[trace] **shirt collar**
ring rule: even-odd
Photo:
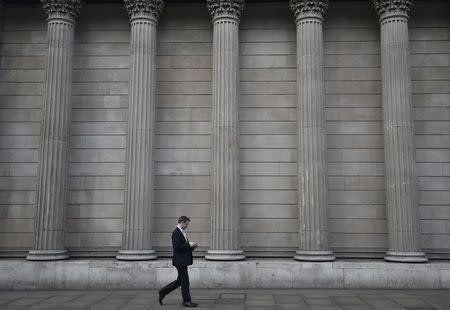
[[[179,226],[176,226],[178,227],[178,230],[179,228],[182,233],[185,231]]]

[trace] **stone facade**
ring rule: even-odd
[[[201,245],[196,255],[213,260],[241,260],[247,257],[282,257],[326,262],[341,257],[370,257],[396,261],[423,262],[430,258],[450,258],[450,65],[449,4],[445,1],[298,1],[269,3],[254,1],[193,1],[186,4],[157,0],[100,3],[69,1],[67,7],[50,0],[42,4],[5,2],[1,21],[0,80],[0,255],[45,259],[61,259],[70,256],[104,256],[127,260],[144,260],[170,256],[170,234],[179,214],[191,216],[190,237]],[[106,4],[109,14],[101,15]]]

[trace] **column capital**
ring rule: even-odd
[[[243,12],[245,4],[245,0],[207,0],[207,6],[213,20],[219,17],[230,17],[235,18],[239,20]]]
[[[318,18],[322,20],[328,7],[329,0],[290,0],[290,5],[291,9],[294,14],[297,22],[298,21],[303,18],[308,18],[312,17]]]
[[[81,6],[81,0],[40,0],[47,15],[48,19],[61,18],[68,19],[73,22],[78,18],[80,12]]]
[[[130,19],[141,17],[148,18],[150,17],[156,21],[158,20],[164,6],[164,0],[124,0],[126,9]]]
[[[391,17],[401,17],[408,18],[409,14],[412,4],[412,0],[373,0],[373,5],[380,20],[380,22],[385,19]]]

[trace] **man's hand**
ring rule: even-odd
[[[198,244],[193,242],[189,242],[191,247],[191,248],[195,249],[199,247],[199,245]]]

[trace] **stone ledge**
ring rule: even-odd
[[[363,289],[367,288],[414,289],[450,289],[450,261],[436,261],[423,264],[390,263],[379,260],[340,260],[320,263],[308,262],[299,262],[289,259],[250,259],[238,262],[220,262],[195,259],[189,270],[192,288],[234,288],[241,289],[264,288],[342,288]],[[157,289],[176,279],[176,269],[172,267],[170,259],[161,259],[154,261],[126,262],[109,259],[71,259],[63,261],[31,262],[24,259],[0,259],[0,289]]]

